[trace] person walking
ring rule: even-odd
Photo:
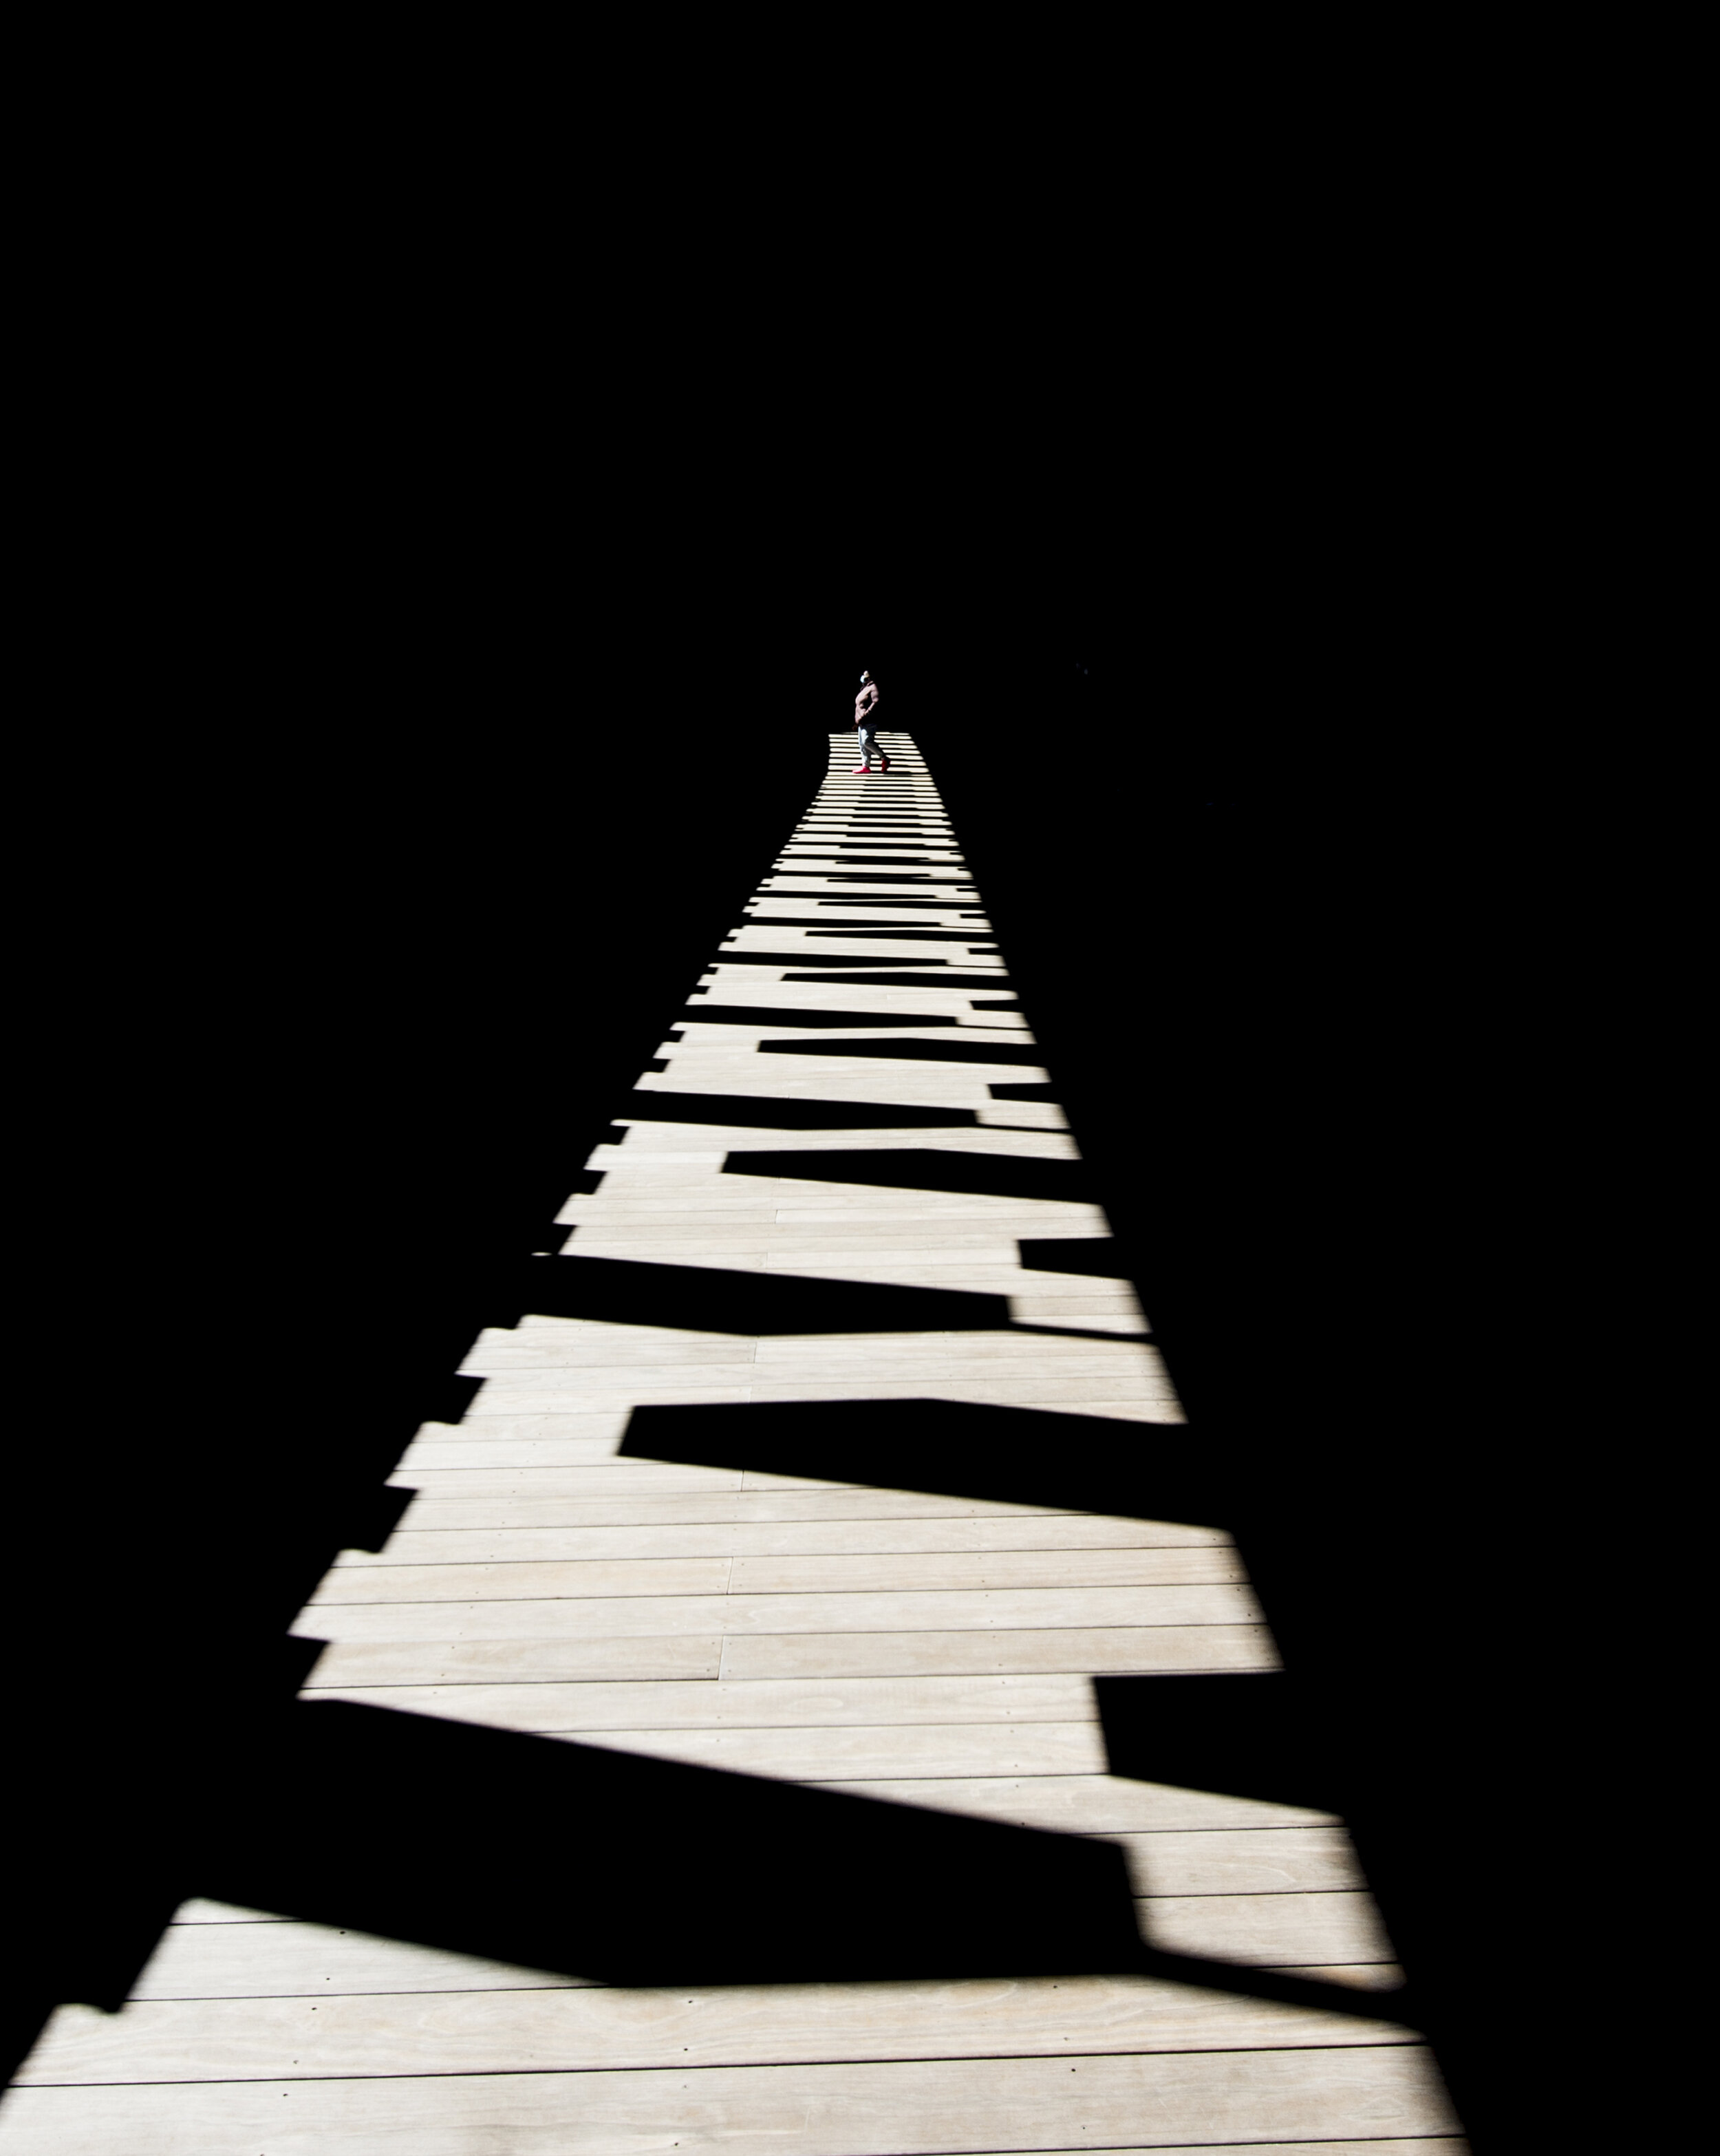
[[[870,720],[879,697],[877,684],[868,670],[862,670],[860,690],[856,700],[853,722],[857,730],[861,763],[856,767],[854,775],[868,774],[875,744],[883,772],[888,773],[891,762],[878,741],[877,730]]]

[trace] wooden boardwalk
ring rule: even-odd
[[[461,1424],[424,1426],[397,1474],[417,1495],[381,1553],[343,1554],[297,1627],[326,1645],[306,1692],[1121,1845],[1130,1868],[1142,1939],[1162,1954],[1298,1979],[1296,1993],[1112,1969],[998,1978],[642,1988],[509,1966],[206,1902],[184,1905],[122,2014],[61,2008],[0,2111],[0,2156],[42,2150],[208,2156],[555,2156],[723,2148],[730,2156],[888,2156],[1035,2150],[1458,2151],[1464,2146],[1427,2047],[1390,2013],[1398,1972],[1341,1822],[1323,1812],[1111,1775],[1094,1697],[1096,1675],[1269,1671],[1276,1650],[1222,1522],[1160,1521],[675,1456],[651,1409],[822,1403],[949,1402],[1040,1415],[1048,1457],[1083,1424],[1181,1425],[1181,1413],[1129,1285],[1106,1270],[1107,1231],[931,779],[909,737],[888,736],[892,773],[854,778],[841,739],[819,797],[590,1163],[601,1186],[568,1201],[566,1252],[537,1262],[604,1282],[615,1316],[535,1316],[478,1338],[463,1369],[483,1383]],[[759,1332],[735,1331],[717,1276],[741,1276]],[[690,1823],[687,1862],[722,1864]],[[760,1878],[760,1897],[794,1893],[795,1880]]]

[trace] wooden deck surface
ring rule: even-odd
[[[462,1422],[423,1427],[396,1478],[418,1493],[380,1553],[346,1553],[320,1585],[297,1630],[325,1645],[305,1691],[1121,1845],[1144,1940],[1164,1952],[1307,1979],[1300,2003],[1150,1974],[644,1989],[509,1966],[205,1902],[184,1905],[123,2013],[61,2008],[0,2111],[0,2152],[558,2156],[676,2149],[818,2156],[1090,2150],[1456,2151],[1464,2146],[1429,2050],[1381,1997],[1401,1980],[1341,1821],[1317,1810],[1111,1776],[1091,1681],[1099,1674],[1269,1671],[1275,1645],[1221,1521],[1161,1522],[622,1453],[634,1410],[656,1405],[929,1400],[995,1405],[1055,1415],[1189,1430],[1129,1284],[1104,1270],[1034,1270],[1021,1246],[1103,1240],[1109,1231],[1055,1102],[1009,1096],[1047,1080],[930,778],[909,737],[888,735],[892,773],[854,778],[842,740],[820,796],[590,1163],[601,1186],[567,1201],[564,1265],[593,1259],[830,1283],[863,1317],[879,1287],[930,1288],[985,1299],[950,1328],[741,1333],[699,1325],[695,1296],[652,1323],[532,1314],[477,1339],[462,1369],[482,1385]],[[687,1864],[721,1863],[689,1821]],[[818,1102],[871,1111],[820,1124]]]

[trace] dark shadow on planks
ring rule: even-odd
[[[1558,1922],[1539,1833],[1584,1774],[1592,1686],[1582,1655],[1526,1681],[1522,1647],[1569,1604],[1559,1521],[1573,1486],[1549,1464],[1586,1426],[1608,1457],[1612,1437],[1569,1379],[1589,1362],[1549,1296],[1555,1212],[1527,1168],[1533,1130],[1590,1056],[1574,1024],[1531,1093],[1521,1091],[1525,1025],[1562,937],[1532,906],[1569,886],[1524,874],[1547,823],[1549,756],[1522,757],[1531,719],[1478,648],[1471,610],[1426,549],[1426,578],[1364,557],[1373,535],[1357,535],[1339,605],[1327,570],[1237,562],[1247,619],[1200,566],[1170,574],[1183,670],[1143,660],[1171,618],[1161,588],[1129,620],[1072,602],[1061,643],[1022,639],[1005,608],[977,610],[960,639],[910,630],[881,673],[935,773],[1055,1086],[1190,1419],[1189,1444],[1247,1485],[1248,1504],[1229,1517],[1290,1675],[1320,1700],[1343,1810],[1477,2149],[1539,2146],[1590,2069],[1571,2038],[1589,2020],[1580,1904],[1571,1904],[1566,2001],[1554,2015],[1542,1959],[1528,1983],[1496,1942],[1530,1894],[1542,1928]],[[1312,731],[1278,721],[1286,693],[1321,705]],[[1310,685],[1338,666],[1351,687],[1333,697]],[[1008,680],[1007,698],[972,694],[980,677]],[[1613,1262],[1599,1236],[1588,1245],[1595,1278]]]
[[[1090,1238],[1026,1239],[1016,1241],[1020,1263],[1026,1269],[1118,1281],[1128,1278],[1126,1260],[1114,1238],[1097,1235]]]
[[[830,1981],[1133,1969],[1141,1957],[1123,1855],[1113,1845],[603,1748],[345,1702],[299,1703],[273,1718],[258,1735],[250,1779],[195,1864],[195,1891],[221,1901],[550,1970],[639,1985]]]
[[[1344,1796],[1342,1747],[1329,1723],[1327,1701],[1282,1672],[1216,1676],[1201,1674],[1098,1677],[1093,1679],[1111,1773],[1132,1779],[1341,1814]]]
[[[1187,1427],[931,1399],[638,1406],[633,1410],[620,1450],[622,1455],[775,1473],[1101,1514],[1227,1527],[1247,1497],[1226,1463],[1190,1442]]]
[[[560,1740],[342,1702],[298,1702],[263,1717],[228,1764],[243,1768],[243,1793],[205,1832],[187,1873],[188,1892],[243,1907],[566,1975],[637,1986],[975,1979],[1129,1972],[1395,2024],[1414,2016],[1410,2000],[1153,1950],[1140,1942],[1130,1879],[1115,1845]]]

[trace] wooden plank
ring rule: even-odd
[[[852,1266],[881,1263],[932,1265],[955,1263],[1016,1265],[1018,1240],[1037,1235],[1047,1225],[1055,1225],[1061,1237],[1100,1239],[1093,1223],[1060,1219],[1052,1223],[1019,1211],[1001,1211],[986,1219],[868,1220],[857,1217],[837,1228],[775,1226],[764,1245],[772,1263],[794,1267],[812,1259]],[[633,1240],[617,1236],[634,1254],[651,1239],[643,1233]]]
[[[784,1521],[663,1522],[655,1517],[617,1524],[417,1528],[416,1523],[397,1531],[381,1553],[343,1553],[338,1569],[360,1571],[431,1564],[517,1563],[633,1557],[776,1557],[873,1554],[898,1556],[933,1552],[1151,1553],[1165,1564],[1234,1561],[1230,1537],[1221,1529],[1091,1515],[982,1517],[944,1514],[931,1517],[843,1517]]]
[[[474,1356],[508,1351],[540,1358],[548,1355],[570,1365],[589,1363],[637,1370],[661,1364],[750,1360],[755,1343],[731,1334],[588,1320],[554,1318],[528,1313],[516,1328],[486,1330],[470,1350]]]
[[[857,1254],[837,1243],[826,1250],[804,1251],[794,1270],[810,1277],[894,1284],[921,1284],[1010,1295],[1044,1276],[1027,1276],[1016,1262],[1016,1244],[1011,1240],[965,1238],[952,1241],[944,1239],[908,1248],[880,1247]]]
[[[338,1692],[349,1686],[461,1685],[503,1681],[677,1681],[714,1680],[719,1673],[722,1650],[721,1635],[689,1633],[664,1636],[574,1637],[555,1640],[334,1642],[325,1646],[303,1686],[307,1696]],[[299,1623],[300,1635],[317,1636],[315,1620]],[[459,1719],[457,1706],[442,1710]]]
[[[387,1549],[338,1560],[298,1622],[303,1635],[330,1635],[308,1692],[852,1791],[884,1801],[1116,1840],[1129,1859],[1147,1930],[1168,1945],[1375,1989],[1399,1978],[1342,1827],[1320,1812],[1108,1777],[1090,1681],[1099,1671],[1269,1669],[1277,1656],[1228,1537],[1213,1523],[1149,1522],[617,1455],[633,1408],[646,1403],[950,1398],[1171,1427],[1182,1412],[1127,1282],[1022,1267],[1022,1242],[1109,1235],[1098,1205],[851,1181],[837,1155],[937,1151],[1014,1162],[1079,1158],[1057,1104],[991,1101],[991,1082],[1033,1078],[1025,1016],[977,1009],[969,980],[789,981],[844,951],[886,971],[893,955],[956,957],[924,932],[991,941],[976,896],[926,882],[959,867],[930,783],[914,783],[939,843],[903,829],[904,783],[837,779],[783,852],[779,896],[753,903],[729,945],[774,954],[764,966],[714,963],[622,1117],[625,1134],[589,1156],[602,1182],[563,1208],[571,1253],[1007,1296],[1012,1323],[986,1332],[748,1336],[533,1314],[479,1334],[460,1368],[480,1383],[462,1422],[422,1426],[399,1477],[420,1493]],[[719,2144],[731,2151],[1062,2149],[1182,2145],[1456,2145],[1425,2056],[1383,2020],[1314,2013],[1183,1985],[1072,1975],[1046,1984],[724,1989],[685,1996],[584,1985],[208,1903],[189,1903],[123,2015],[58,2015],[0,2125],[0,2154],[38,2128],[44,2145],[228,2149],[583,2150]],[[785,1112],[731,1128],[653,1116],[650,1095],[731,1091]],[[800,1103],[903,1104],[898,1128],[798,1130]],[[779,1121],[788,1176],[727,1175]],[[940,1043],[1006,1064],[879,1056],[876,1043]],[[974,1122],[927,1132],[910,1120],[919,1103],[960,1106]],[[817,1021],[857,1009],[878,1019],[847,1036]],[[680,1862],[720,1862],[692,1824]],[[957,961],[1007,986],[995,950]],[[726,999],[759,1014],[757,1026],[712,1019]],[[813,937],[846,919],[886,932]]]
[[[801,1635],[728,1638],[712,1633],[488,1640],[334,1640],[327,1645],[305,1683],[311,1692],[366,1686],[619,1681],[741,1680],[955,1675],[1214,1673],[1271,1670],[1278,1666],[1270,1637],[1262,1627],[1205,1626],[1030,1632]],[[300,1622],[301,1636],[317,1637],[336,1627],[314,1615]]]
[[[551,1469],[506,1467],[487,1463],[467,1469],[415,1469],[412,1480],[425,1498],[449,1502],[481,1499],[502,1502],[528,1498],[612,1499],[632,1492],[655,1497],[676,1491],[708,1495],[741,1490],[742,1471],[636,1460],[620,1459],[596,1464]]]
[[[1087,1297],[1056,1297],[1010,1292],[1012,1322],[1038,1327],[1077,1327],[1089,1329],[1103,1329],[1144,1342],[1151,1337],[1134,1297],[1109,1303]]]
[[[680,1220],[712,1236],[714,1247],[730,1229],[767,1224],[775,1217],[776,1194],[761,1182],[735,1183],[725,1188],[713,1178],[695,1189],[659,1189],[608,1195],[602,1199],[577,1196],[566,1202],[557,1219],[561,1224],[583,1224],[597,1229],[631,1223],[651,1224],[661,1219]]]
[[[647,1596],[724,1594],[729,1585],[735,1560],[725,1557],[531,1563],[334,1567],[321,1581],[306,1607],[319,1609],[382,1602],[474,1601],[592,1596]]]
[[[1163,1831],[1124,1835],[1137,1895],[1173,1896],[1224,1895],[1365,1891],[1365,1882],[1346,1830],[1324,1825],[1246,1830]]]
[[[663,1327],[664,1336],[636,1343],[596,1337],[571,1324],[553,1330],[543,1324],[478,1342],[465,1358],[461,1374],[489,1376],[507,1370],[550,1369],[611,1373],[648,1381],[661,1373],[666,1382],[678,1383],[682,1369],[746,1366],[756,1360],[756,1342],[745,1336],[702,1335],[688,1337]]]
[[[1319,1964],[1361,1964],[1395,1962],[1395,1955],[1372,1897],[1364,1892],[1154,1897],[1139,1902],[1144,1935],[1160,1949],[1250,1964],[1282,1968]]]
[[[1000,1193],[925,1190],[913,1187],[816,1182],[809,1178],[792,1183],[750,1178],[768,1199],[777,1221],[786,1224],[863,1223],[871,1219],[930,1227],[946,1221],[1018,1218],[1026,1222],[1092,1226],[1093,1209],[1074,1199],[1013,1195]]]
[[[562,1560],[525,1558],[358,1564],[336,1563],[316,1589],[311,1607],[381,1601],[543,1599],[589,1595],[722,1593],[774,1594],[848,1589],[869,1593],[909,1589],[1236,1584],[1243,1578],[1240,1562],[1231,1550],[1198,1548],[1180,1549],[919,1550],[891,1555],[873,1551],[756,1556],[622,1556]],[[708,1530],[714,1543],[736,1538],[735,1528]]]
[[[1103,1735],[1095,1720],[1066,1722],[1023,1722],[1002,1724],[770,1728],[595,1729],[542,1732],[612,1750],[808,1784],[834,1779],[1026,1774],[1078,1774],[1102,1772],[1106,1765]],[[1301,1933],[1281,1924],[1277,1932],[1258,1927],[1264,1956],[1268,1936],[1293,1942],[1271,1953],[1274,1961],[1290,1959],[1303,1949]],[[1319,1958],[1368,1959],[1366,1953],[1344,1954],[1349,1935],[1334,1928]]]
[[[1468,2156],[1470,2143],[1459,2134],[1342,2141],[1248,2143],[1248,2156]],[[1105,2156],[1211,2156],[1215,2143],[1169,2145],[1137,2142],[1120,2149],[1107,2144]],[[1039,2152],[1039,2156],[1084,2156],[1084,2152],[1067,2150]],[[972,2156],[1004,2156],[1004,2152],[992,2150],[972,2152]]]
[[[851,1340],[829,1341],[820,1336],[761,1339],[750,1360],[656,1373],[576,1363],[558,1364],[546,1354],[467,1375],[484,1375],[487,1381],[471,1418],[458,1427],[426,1431],[413,1441],[417,1446],[530,1435],[540,1441],[593,1442],[609,1436],[606,1417],[649,1399],[678,1397],[690,1390],[725,1392],[815,1381],[827,1389],[842,1386],[845,1396],[872,1397],[871,1383],[907,1382],[960,1385],[1055,1383],[1071,1391],[1096,1386],[1170,1393],[1170,1382],[1154,1349],[1136,1338],[1036,1334],[944,1336],[930,1332],[880,1337],[873,1355]],[[492,1428],[499,1409],[508,1424],[584,1422],[585,1429]],[[518,1404],[528,1394],[542,1395],[546,1405],[541,1414]]]
[[[175,1923],[214,1922],[268,1922],[292,1921],[288,1918],[274,1914],[201,1898],[192,1898],[181,1904],[173,1918]]]
[[[21,2084],[265,2079],[297,2074],[386,2076],[647,2069],[674,2056],[689,2068],[923,2058],[1114,2054],[1403,2044],[1407,2032],[1388,2021],[1329,2014],[1142,1978],[1090,1977],[1077,1979],[653,1989],[577,1987],[435,1996],[331,1994],[315,2000],[277,1996],[222,1999],[196,2015],[166,2002],[133,2005],[120,2018],[84,2010],[59,2016],[21,2076]]]
[[[1361,2140],[1377,2156],[1382,2140],[1455,2133],[1457,2124],[1426,2048],[1407,2044],[1218,2052],[784,2065],[764,2073],[750,2067],[244,2081],[148,2086],[18,2088],[7,2102],[4,2156],[230,2156],[253,2148],[272,2156],[337,2156],[392,2143],[419,2156],[471,2156],[476,2148],[504,2148],[509,2156],[644,2156],[679,2145],[719,2147],[731,2156],[936,2156],[953,2150],[1018,2152],[1138,2145],[1146,2121],[1155,2148]]]
[[[663,1073],[642,1073],[617,1119],[622,1125],[647,1116],[648,1108],[632,1106],[654,1095],[716,1091],[761,1101],[813,1099],[860,1101],[871,1105],[951,1105],[972,1107],[991,1103],[990,1081],[963,1065],[898,1064],[886,1069],[875,1060],[844,1059],[842,1069],[786,1067],[752,1050],[720,1060],[729,1082],[712,1089],[699,1080],[697,1065],[719,1059],[702,1057],[683,1067],[672,1061]],[[840,1092],[830,1090],[837,1084],[847,1089]]]
[[[745,1389],[745,1398],[753,1402],[852,1399],[857,1394],[876,1401],[934,1397],[981,1404],[1037,1407],[1047,1412],[1115,1415],[1137,1406],[1143,1411],[1133,1419],[1170,1424],[1181,1420],[1180,1409],[1172,1387],[1126,1371],[1112,1377],[1015,1376],[993,1381],[979,1377],[883,1378],[863,1383],[821,1383],[810,1378],[798,1382],[756,1382]]]
[[[1089,1679],[1078,1675],[1001,1676],[990,1675],[804,1681],[540,1683],[434,1688],[426,1698],[416,1688],[346,1687],[343,1697],[522,1730],[575,1732],[604,1728],[801,1727],[892,1725],[1094,1721],[1095,1712]],[[1225,1883],[1207,1888],[1204,1871],[1195,1887],[1163,1881],[1161,1891],[1243,1891],[1241,1883],[1267,1892],[1277,1874],[1258,1864],[1252,1872],[1220,1875]],[[1221,1862],[1223,1852],[1214,1852],[1208,1870]],[[1355,1883],[1321,1877],[1320,1885]]]
[[[822,1097],[836,1097],[830,1090],[838,1084],[870,1082],[867,1099],[949,1098],[933,1090],[935,1080],[923,1074],[937,1074],[952,1085],[961,1077],[980,1085],[1050,1081],[1051,1073],[1041,1061],[1019,1062],[1006,1059],[940,1063],[929,1052],[909,1061],[902,1056],[866,1058],[842,1055],[840,1049],[852,1035],[823,1035],[829,1046],[809,1059],[818,1067],[801,1081],[801,1089]],[[755,1083],[770,1085],[772,1091],[790,1094],[790,1086],[757,1074],[755,1058],[770,1052],[750,1036],[725,1052],[702,1045],[697,1055],[678,1055],[674,1044],[665,1044],[658,1051],[664,1060],[673,1059],[682,1082],[695,1090],[733,1091],[724,1084],[693,1086],[695,1075],[709,1079],[753,1071]],[[904,1029],[890,1036],[903,1044],[934,1039]],[[910,1069],[916,1074],[912,1081],[902,1081],[898,1075]],[[950,1046],[966,1044],[966,1029]]]
[[[1007,1223],[1001,1232],[962,1233],[946,1231],[913,1241],[900,1235],[861,1250],[851,1236],[835,1236],[791,1247],[781,1239],[773,1239],[758,1255],[763,1269],[788,1270],[816,1278],[915,1283],[966,1289],[978,1269],[996,1267],[1013,1260],[1015,1244]]]
[[[754,1377],[736,1382],[777,1382],[822,1368],[829,1382],[849,1378],[864,1383],[935,1368],[941,1381],[968,1382],[991,1370],[1001,1383],[1043,1377],[1067,1383],[1101,1377],[1162,1388],[1168,1383],[1156,1351],[1140,1341],[975,1331],[970,1333],[906,1333],[865,1338],[784,1336],[758,1340],[753,1360]]]
[[[490,1434],[479,1415],[455,1439],[415,1440],[401,1458],[397,1472],[415,1476],[449,1469],[479,1467],[533,1469],[596,1466],[616,1457],[631,1409],[618,1406],[610,1419],[616,1427],[603,1439],[541,1439]],[[712,1397],[734,1400],[747,1397],[744,1388]]]
[[[552,1374],[508,1373],[484,1380],[489,1407],[514,1414],[533,1407],[566,1411],[587,1411],[647,1404],[691,1405],[744,1402],[751,1395],[749,1383],[735,1382],[735,1373],[713,1370],[707,1383],[695,1382],[704,1373],[688,1372],[689,1382],[654,1383],[642,1378],[629,1385],[618,1380],[607,1387],[571,1375],[561,1379]],[[489,1440],[474,1435],[453,1445],[416,1440],[401,1462],[400,1473],[412,1473],[420,1466],[481,1465],[481,1457],[463,1457]],[[581,1465],[591,1456],[589,1445],[582,1454],[577,1444],[559,1447],[552,1441],[539,1445],[537,1457],[544,1465]]]
[[[1248,1798],[1096,1775],[1088,1777],[983,1778],[929,1781],[878,1779],[846,1781],[834,1785],[857,1794],[968,1816],[1059,1832],[1103,1835],[1124,1843],[1134,1835],[1187,1830],[1269,1830],[1296,1827],[1334,1828],[1339,1824],[1330,1814]]]
[[[878,1204],[773,1209],[725,1222],[719,1240],[709,1221],[697,1217],[678,1220],[673,1213],[645,1214],[631,1219],[589,1216],[579,1226],[573,1255],[602,1254],[602,1246],[615,1245],[618,1255],[636,1255],[659,1245],[699,1245],[712,1257],[762,1246],[806,1251],[852,1250],[860,1257],[896,1248],[986,1250],[996,1253],[992,1262],[1007,1264],[1016,1260],[1016,1241],[1038,1237],[1102,1240],[1108,1229],[1084,1210],[1044,1200],[1039,1211],[1028,1210],[1031,1201],[998,1198],[988,1200],[955,1200],[944,1206],[898,1209]]]
[[[1405,1971],[1395,1962],[1382,1963],[1358,1964],[1296,1963],[1280,1965],[1267,1964],[1261,1965],[1272,1973],[1289,1975],[1303,1981],[1335,1984],[1351,1989],[1387,1993],[1405,1988]]]
[[[1244,1584],[1246,1576],[1235,1551],[1215,1548],[1168,1550],[1062,1548],[1047,1550],[905,1552],[901,1553],[736,1556],[729,1587],[733,1594],[855,1591],[874,1593],[920,1589],[1118,1587]]]
[[[732,1489],[704,1486],[699,1489],[638,1490],[612,1496],[596,1494],[599,1486],[586,1484],[584,1494],[525,1494],[516,1498],[443,1497],[427,1487],[416,1496],[406,1516],[409,1527],[437,1533],[449,1529],[629,1527],[636,1519],[641,1524],[733,1521],[744,1523],[862,1522],[871,1527],[887,1522],[1068,1522],[1093,1517],[996,1500],[847,1485],[820,1489],[740,1490],[738,1473]],[[1147,1522],[1170,1533],[1220,1535],[1221,1530]]]
[[[300,1922],[284,1922],[170,1923],[131,1995],[137,2000],[180,2000],[299,1994],[320,1998],[342,1993],[407,1993],[493,1990],[561,1985],[575,1980],[566,1976],[515,1968],[369,1935]]]
[[[631,1596],[498,1602],[473,1601],[321,1606],[305,1613],[309,1625],[336,1625],[343,1640],[463,1640],[662,1635],[685,1631],[748,1634],[1010,1630],[1243,1625],[1255,1614],[1252,1592],[1241,1585],[1195,1586],[714,1595]]]
[[[918,1632],[857,1631],[728,1637],[723,1645],[723,1675],[735,1679],[1074,1671],[1091,1675],[1266,1671],[1280,1666],[1271,1637],[1265,1625],[1162,1626]]]
[[[499,1356],[513,1356],[513,1366],[524,1369],[547,1359],[560,1369],[678,1369],[687,1363],[751,1363],[755,1343],[730,1332],[699,1332],[681,1326],[617,1326],[573,1317],[544,1317],[530,1315],[511,1331],[484,1333],[473,1344],[467,1360],[500,1369]]]
[[[477,1411],[483,1397],[480,1393],[459,1423],[425,1421],[414,1434],[416,1440],[436,1442],[472,1437],[554,1437],[576,1438],[612,1435],[626,1427],[626,1413],[610,1409],[578,1412],[540,1411],[514,1414],[496,1412],[485,1414]]]
[[[563,1411],[550,1409],[512,1413],[485,1388],[476,1392],[463,1419],[458,1424],[425,1423],[415,1434],[414,1445],[523,1439],[579,1440],[599,1438],[613,1442],[624,1434],[632,1409],[619,1403],[601,1408]]]

